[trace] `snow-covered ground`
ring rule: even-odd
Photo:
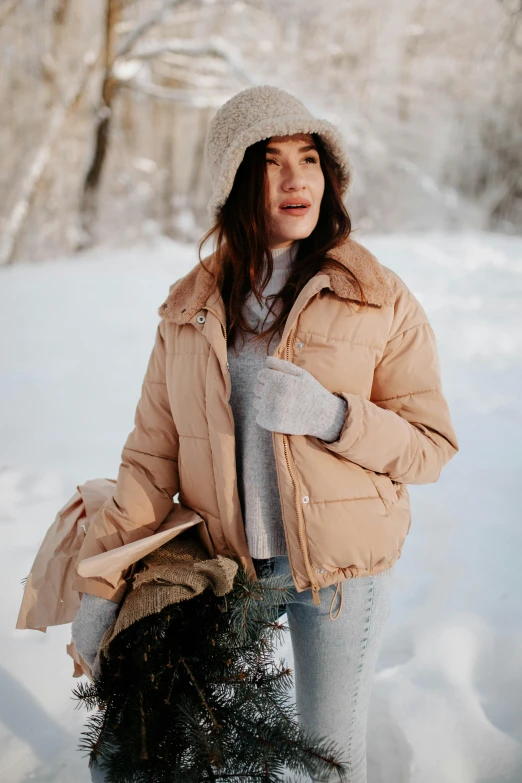
[[[522,471],[521,425],[522,361],[522,239],[488,234],[354,236],[403,277],[423,303],[438,337],[444,383],[461,449],[436,484],[411,488],[414,520],[395,574],[393,605],[374,686],[369,725],[369,783],[520,783],[522,779],[522,531],[518,488]],[[166,241],[131,250],[101,249],[82,256],[41,264],[21,264],[0,271],[0,528],[2,544],[0,623],[0,780],[4,783],[88,783],[86,758],[76,747],[87,713],[71,700],[72,662],[65,653],[70,627],[50,628],[47,634],[14,630],[22,593],[20,581],[27,574],[44,533],[77,484],[94,477],[116,477],[121,448],[130,428],[158,318],[156,311],[173,281],[197,263],[196,249]]]

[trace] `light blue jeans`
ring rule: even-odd
[[[320,606],[314,605],[310,589],[299,593],[292,587],[294,602],[286,604],[286,609],[294,658],[294,676],[298,716],[302,727],[336,742],[349,771],[347,783],[367,783],[366,744],[367,715],[372,685],[384,629],[390,610],[390,594],[393,567],[377,575],[347,579],[342,584],[342,592],[333,586],[320,589]],[[259,577],[284,575],[290,573],[288,558],[283,556],[253,561]],[[91,769],[92,782],[101,783],[106,779],[99,767]]]
[[[333,585],[320,590],[320,606],[314,605],[310,589],[300,593],[293,589],[294,602],[287,604],[286,608],[294,658],[294,677],[299,721],[303,727],[336,742],[349,771],[347,783],[367,783],[366,744],[367,715],[371,691],[384,629],[390,610],[390,594],[393,571],[393,567],[374,576],[347,579],[342,584],[342,593]],[[279,575],[290,573],[288,557],[280,556],[254,562],[258,576]]]

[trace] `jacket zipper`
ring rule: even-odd
[[[294,488],[294,500],[295,508],[298,520],[298,534],[307,575],[310,581],[313,601],[314,605],[320,605],[319,586],[315,579],[308,552],[306,541],[306,535],[303,516],[299,498],[299,487],[295,475],[293,459],[291,456],[287,435],[283,433],[283,447],[286,463]],[[211,307],[203,307],[213,313],[220,323],[222,328],[225,339],[225,346],[227,350],[227,332],[226,327],[219,316]],[[289,362],[290,350],[290,342],[293,330],[293,327],[289,332],[285,346],[285,357]],[[230,367],[227,359],[227,369]]]
[[[314,605],[320,605],[319,587],[314,577],[313,570],[311,565],[306,542],[306,534],[299,495],[299,488],[295,476],[293,459],[291,455],[287,434],[283,434],[283,446],[286,464],[294,486],[294,496],[295,508],[298,520],[298,534],[305,566],[311,585],[313,601]],[[290,362],[290,340],[294,329],[290,329],[285,346],[285,359]]]
[[[206,305],[201,309],[205,309],[213,313],[213,314],[217,319],[220,323],[224,335],[225,341],[225,345],[226,353],[228,349],[227,346],[228,333],[225,325],[219,316],[216,311]],[[229,367],[229,363],[227,359],[226,364],[228,370]]]

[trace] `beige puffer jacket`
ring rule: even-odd
[[[320,603],[319,589],[347,578],[375,574],[388,568],[398,559],[412,520],[407,485],[435,482],[444,466],[459,449],[441,384],[435,337],[424,311],[405,283],[352,237],[329,253],[351,269],[362,283],[370,306],[359,309],[357,288],[348,276],[338,271],[316,274],[299,293],[286,322],[281,340],[274,354],[306,369],[331,391],[343,394],[348,403],[348,412],[339,439],[330,444],[313,437],[272,433],[285,532],[292,575],[297,591],[312,589],[315,603]],[[114,496],[99,510],[85,538],[77,561],[152,534],[173,508],[173,498],[179,491],[179,501],[203,517],[208,553],[235,556],[254,574],[245,536],[236,478],[234,423],[229,402],[231,383],[228,369],[224,303],[210,276],[199,263],[171,286],[169,295],[159,310],[161,317],[135,417],[135,426],[124,447]],[[120,601],[126,587],[124,571],[116,589],[99,579],[77,577],[73,588]],[[204,260],[211,268],[213,256]]]

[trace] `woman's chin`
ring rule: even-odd
[[[282,243],[290,241],[294,241],[308,237],[312,232],[315,227],[316,222],[312,224],[310,221],[298,220],[294,218],[291,222],[291,225],[286,225],[287,220],[284,225],[278,225],[277,229],[271,233],[276,243]]]

